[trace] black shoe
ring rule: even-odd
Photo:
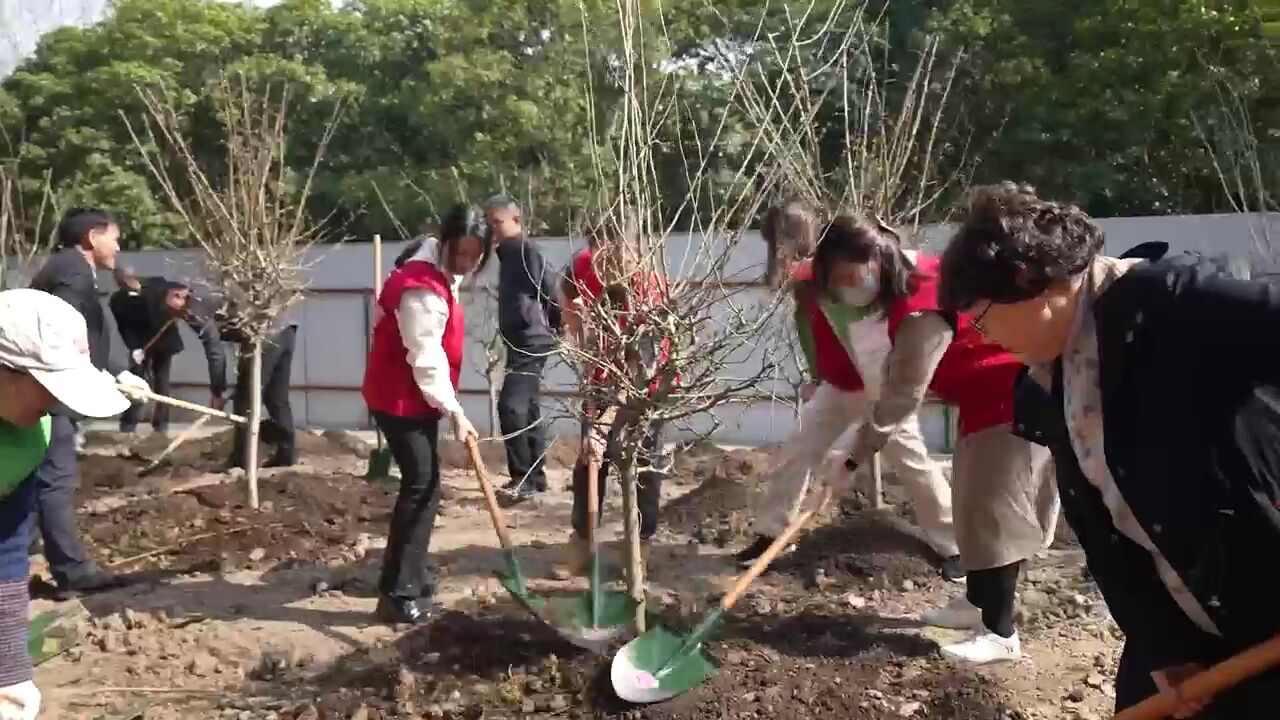
[[[545,491],[545,489],[529,484],[518,485],[513,489],[508,489],[504,486],[500,499],[504,507],[509,507],[519,504],[535,497]]]
[[[70,599],[118,589],[139,583],[143,580],[135,575],[115,575],[99,570],[95,570],[66,583],[57,585],[56,595],[61,599]]]
[[[420,625],[428,623],[432,618],[433,613],[430,604],[420,604],[419,600],[386,596],[380,596],[374,614],[379,621],[390,624],[409,624]]]
[[[285,455],[274,455],[263,464],[263,468],[272,468],[291,467],[297,464],[296,457]]]
[[[947,580],[957,582],[964,580],[966,578],[967,572],[961,563],[959,554],[941,559],[940,567],[941,575]]]
[[[749,567],[757,561],[773,543],[775,538],[763,535],[757,535],[756,539],[747,547],[735,555],[735,561],[740,567],[745,568]],[[791,551],[795,549],[795,545],[792,544],[782,550],[780,555]]]

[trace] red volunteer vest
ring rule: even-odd
[[[938,366],[929,387],[938,398],[959,408],[960,418],[960,435],[964,436],[995,426],[1011,423],[1013,418],[1013,388],[1016,377],[1023,366],[1012,354],[988,340],[971,325],[971,315],[963,314],[958,317],[955,336]],[[894,303],[888,310],[888,329],[890,340],[894,341],[903,320],[913,313],[940,310],[938,301],[939,261],[936,257],[920,254],[916,261],[917,271],[911,295]]]
[[[815,368],[820,380],[846,392],[861,392],[864,388],[864,383],[848,351],[835,333],[817,298],[813,280],[812,261],[804,260],[793,265],[791,274],[794,296],[808,322],[814,345]]]
[[[604,286],[595,270],[592,258],[592,250],[588,247],[575,255],[572,262],[573,281],[584,302],[591,303],[598,301],[604,293]],[[655,294],[659,291],[661,279],[651,275],[645,283],[638,281],[633,283],[633,292]],[[660,343],[657,359],[659,365],[665,364],[670,354],[670,338],[664,337]],[[596,368],[589,379],[594,384],[603,384],[607,382],[607,374],[603,368]],[[651,394],[657,391],[657,378],[650,382],[649,390]],[[625,315],[617,320],[620,328],[625,328],[627,323]],[[679,376],[674,379],[679,383]]]
[[[441,412],[427,402],[417,384],[407,358],[408,352],[400,332],[397,315],[402,297],[406,291],[423,289],[434,293],[448,301],[449,315],[442,340],[442,345],[449,364],[450,376],[454,389],[458,389],[461,371],[465,332],[464,306],[454,297],[449,280],[434,264],[423,261],[410,261],[390,275],[377,301],[379,316],[375,326],[363,384],[363,393],[367,406],[372,410],[397,417],[440,416]]]

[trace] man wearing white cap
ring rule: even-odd
[[[40,695],[32,680],[32,665],[27,653],[28,609],[28,549],[33,506],[31,473],[44,457],[50,437],[49,410],[58,403],[82,417],[102,418],[120,414],[130,403],[117,388],[115,378],[91,365],[85,320],[77,310],[59,298],[37,290],[21,289],[0,292],[0,720],[33,720],[39,711]]]

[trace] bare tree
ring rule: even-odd
[[[1280,272],[1280,143],[1276,137],[1259,136],[1244,95],[1238,88],[1223,82],[1216,87],[1219,103],[1213,111],[1192,116],[1193,120],[1226,199],[1234,211],[1246,217],[1252,242],[1250,266],[1255,275],[1274,276]]]
[[[242,338],[241,354],[251,354],[249,426],[245,460],[251,508],[258,508],[258,429],[261,413],[261,361],[263,344],[275,333],[278,321],[300,297],[306,286],[305,263],[307,250],[325,234],[327,222],[313,223],[306,209],[312,183],[343,109],[336,105],[311,154],[310,166],[303,174],[293,172],[287,162],[289,145],[286,130],[292,100],[288,86],[257,85],[239,74],[218,78],[212,89],[217,116],[222,126],[225,154],[219,162],[197,157],[184,133],[188,123],[174,97],[164,90],[137,88],[148,113],[138,128],[125,117],[131,134],[161,190],[205,255],[209,282],[223,293],[228,326]]]
[[[21,162],[23,138],[14,138],[0,131],[0,146],[8,160],[0,159],[0,290],[25,286],[28,273],[33,271],[33,257],[53,246],[59,208],[52,188],[51,172],[47,171],[40,178],[38,202],[28,203],[28,193],[24,192]]]

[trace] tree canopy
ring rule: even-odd
[[[311,208],[353,238],[410,233],[461,195],[477,202],[500,190],[522,200],[539,233],[569,233],[595,201],[595,172],[618,99],[612,77],[617,31],[612,4],[591,0],[520,0],[499,4],[478,0],[286,0],[270,8],[208,0],[117,0],[109,17],[94,26],[54,30],[0,87],[0,161],[28,195],[43,193],[47,176],[60,206],[91,204],[112,209],[123,218],[130,247],[180,245],[189,242],[157,191],[123,123],[144,113],[135,87],[161,88],[179,98],[194,150],[215,159],[222,151],[209,88],[227,71],[291,86],[294,97],[290,151],[301,169],[336,102],[348,105],[316,183]],[[1176,0],[876,0],[864,12],[885,22],[882,53],[887,66],[909,71],[926,34],[935,34],[948,57],[961,59],[950,142],[967,146],[975,181],[1020,179],[1056,196],[1078,199],[1097,215],[1202,212],[1228,208],[1196,130],[1196,114],[1212,107],[1224,83],[1247,100],[1262,137],[1274,140],[1280,84],[1275,46],[1265,38],[1263,11],[1249,2]],[[734,76],[715,64],[727,47],[747,59],[798,3],[758,0],[664,4],[653,0],[646,35],[664,61],[655,69],[678,95],[669,133],[654,139],[669,167],[660,174],[673,199],[687,193],[689,157],[728,172],[746,157],[732,101]],[[672,218],[688,225],[717,202],[714,182],[692,204],[671,202]],[[838,31],[817,23],[838,0],[820,0],[810,14],[815,33]],[[708,149],[704,141],[719,131],[724,145]]]

